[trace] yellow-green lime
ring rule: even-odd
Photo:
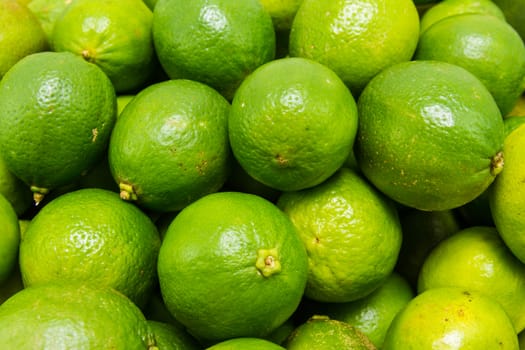
[[[375,350],[376,348],[364,334],[355,327],[345,322],[331,319],[325,316],[315,315],[295,329],[286,342],[286,349],[291,350],[305,350],[309,349],[324,350],[342,349],[363,350]]]
[[[345,322],[350,324],[365,334],[374,345],[379,349],[381,349],[387,331],[394,317],[412,300],[415,295],[414,291],[407,281],[400,275],[394,272],[386,280],[382,285],[369,295],[361,299],[352,302],[344,303],[324,303],[319,305],[317,312],[321,312],[333,319]]]
[[[525,116],[525,92],[524,92],[516,103],[511,112],[509,112],[508,116]],[[525,85],[525,80],[524,83]]]
[[[9,170],[28,185],[35,194],[35,199],[37,203],[52,189],[72,183],[82,174],[86,172],[104,156],[116,115],[116,99],[114,89],[106,75],[96,66],[69,52],[42,52],[27,56],[15,64],[0,82],[0,108],[2,115],[0,122],[0,146],[3,158]]]
[[[147,322],[155,340],[155,344],[158,350],[198,350],[202,349],[199,345],[196,340],[183,330],[171,324],[158,321],[148,320]]]
[[[160,248],[160,239],[155,226],[148,216],[132,204],[121,200],[117,193],[102,189],[90,188],[65,193],[49,202],[34,216],[20,244],[20,267],[25,287],[52,281],[77,281],[89,285],[111,287],[123,293],[138,305],[143,306],[147,300],[156,282],[156,264],[158,252]]]
[[[285,348],[267,340],[259,338],[247,337],[243,337],[241,338],[235,338],[226,340],[215,344],[211,346],[206,348],[206,350],[248,350],[246,349],[255,350],[284,350]]]
[[[12,273],[18,261],[18,251],[20,239],[20,229],[16,212],[10,202],[0,193],[0,285],[7,280]]]
[[[153,39],[151,34],[153,17],[152,12],[142,0],[76,0],[69,4],[56,20],[53,28],[52,39],[52,47],[54,51],[66,51],[74,53],[87,61],[95,64],[101,68],[111,80],[117,92],[126,92],[141,88],[149,78],[153,70],[154,62],[154,48]]]
[[[502,11],[495,3],[490,0],[444,0],[428,9],[421,18],[420,25],[420,32],[422,33],[433,24],[447,17],[457,15],[473,13],[490,15],[494,16],[503,21],[505,21],[505,17]]]
[[[507,135],[517,128],[522,124],[525,122],[525,120],[524,116],[510,116],[506,118],[505,118],[504,122]]]
[[[305,249],[291,221],[278,207],[261,197],[241,192],[219,192],[204,196],[186,207],[178,214],[168,228],[161,247],[158,259],[158,275],[163,298],[168,309],[176,319],[184,325],[190,333],[203,343],[213,343],[237,337],[264,337],[288,320],[299,304],[306,284],[308,264]]]
[[[37,18],[28,7],[14,0],[2,0],[0,3],[0,46],[2,49],[0,52],[0,80],[11,67],[22,58],[30,54],[43,51],[48,48],[47,41],[43,30]]]
[[[525,78],[525,44],[517,32],[506,22],[494,16],[485,14],[463,14],[444,18],[427,29],[420,37],[417,49],[414,56],[415,60],[435,60],[447,62],[463,67],[480,79],[493,96],[503,116],[507,115],[514,107],[525,89],[523,82]]]
[[[458,207],[476,198],[490,185],[503,168],[503,156],[504,124],[500,111],[491,94],[479,79],[465,69],[447,62],[433,61],[413,61],[398,64],[384,70],[372,79],[358,99],[359,125],[355,148],[357,161],[364,175],[380,190],[403,205],[422,210],[444,210]]]
[[[417,280],[420,269],[425,259],[432,249],[442,240],[454,234],[460,230],[462,224],[458,219],[453,210],[433,211],[424,211],[408,208],[404,211],[400,212],[400,219],[403,236],[401,248],[395,269],[415,288],[417,287]]]
[[[27,287],[15,294],[0,306],[0,336],[2,340],[2,346],[8,349],[116,349],[139,350],[156,350],[154,338],[146,320],[138,307],[122,294],[110,288],[94,288],[84,284],[57,282]]]
[[[134,201],[142,207],[153,211],[162,212],[179,210],[204,195],[219,190],[225,182],[229,172],[231,154],[228,136],[228,117],[230,105],[226,99],[215,90],[202,83],[184,79],[175,79],[151,85],[139,92],[133,100],[128,103],[118,118],[111,135],[108,153],[110,168],[114,178],[120,189],[121,197],[126,200]]]
[[[279,198],[277,204],[291,219],[308,253],[308,280],[305,291],[305,296],[311,299],[324,302],[349,302],[367,296],[385,282],[392,272],[397,261],[402,239],[401,227],[397,211],[392,202],[373,187],[360,175],[346,168],[342,168],[330,178],[317,186],[305,190],[284,192]]]
[[[495,225],[504,242],[518,259],[525,263],[525,184],[523,177],[525,162],[525,155],[523,151],[525,144],[525,124],[521,124],[507,135],[504,145],[503,151],[505,155],[505,171],[503,171],[491,187],[489,194],[489,203]]]
[[[263,65],[246,78],[236,92],[229,117],[229,137],[233,154],[241,166],[251,177],[268,186],[283,191],[292,191],[314,186],[325,180],[341,167],[351,152],[357,128],[357,110],[355,100],[340,78],[329,68],[313,60],[302,58],[282,58]]]
[[[447,287],[458,287],[471,291],[476,291],[488,296],[500,303],[513,322],[515,330],[519,332],[525,328],[525,265],[518,260],[505,245],[494,227],[482,226],[473,226],[462,230],[440,242],[426,258],[419,275],[418,288],[419,293],[432,288]]]
[[[412,0],[399,0],[395,1],[379,0],[366,0],[352,1],[344,0],[328,1],[304,0],[298,10],[292,24],[290,36],[290,55],[312,59],[324,64],[336,72],[352,91],[357,96],[372,77],[387,67],[399,62],[410,61],[417,45],[419,34],[419,16],[415,5]]]
[[[289,31],[296,13],[301,4],[303,0],[260,0],[264,8],[270,15],[272,19],[276,32],[281,31]]]
[[[155,6],[153,22],[153,38],[159,61],[170,79],[184,78],[202,82],[216,89],[230,100],[238,86],[247,75],[260,65],[273,59],[275,55],[275,32],[270,14],[266,11],[259,0],[195,0],[191,1],[177,0],[159,0]]]
[[[491,298],[480,293],[458,288],[448,287],[430,289],[418,295],[413,299],[397,314],[387,332],[382,350],[455,349],[470,350],[489,349],[507,349],[518,350],[518,338],[511,321],[499,303]]]
[[[48,43],[51,43],[52,38],[52,34],[55,23],[62,13],[66,8],[73,0],[29,0],[27,6],[35,15],[38,19],[46,36]]]
[[[28,210],[32,203],[32,192],[24,182],[13,174],[7,167],[7,166],[0,153],[0,194],[4,196],[12,205],[17,215],[21,215]]]

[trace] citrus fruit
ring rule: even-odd
[[[225,182],[229,172],[230,152],[227,127],[230,105],[226,99],[215,90],[202,83],[184,79],[177,79],[151,85],[140,92],[125,108],[118,118],[111,135],[108,153],[110,169],[120,189],[122,199],[132,200],[144,208],[159,212],[180,210],[188,204],[206,194],[217,191]]]
[[[409,208],[407,210],[400,213],[400,220],[403,236],[400,252],[396,265],[396,271],[403,275],[414,288],[417,286],[417,280],[420,269],[426,257],[435,246],[442,240],[454,234],[460,230],[460,223],[452,210],[434,211],[425,211]]]
[[[245,337],[243,338],[235,338],[222,341],[211,346],[206,348],[206,350],[244,350],[248,349],[253,350],[283,350],[284,348],[276,344],[264,339],[256,338]]]
[[[503,116],[507,115],[518,101],[525,88],[523,84],[525,76],[525,44],[515,30],[506,22],[492,15],[480,14],[463,14],[442,19],[427,29],[421,36],[414,56],[415,60],[435,60],[448,62],[463,67],[480,79],[493,96]]]
[[[525,122],[525,118],[521,116],[510,116],[506,118],[505,117],[504,123],[505,121],[505,127],[507,135],[517,128],[522,124]]]
[[[303,0],[260,0],[260,1],[264,8],[270,15],[272,19],[274,26],[275,32],[282,31],[289,31],[294,18],[297,11]]]
[[[444,287],[460,287],[470,291],[476,291],[484,294],[499,302],[512,321],[517,332],[519,332],[525,328],[524,306],[525,296],[525,266],[508,250],[495,228],[486,226],[473,226],[462,230],[440,242],[431,252],[425,260],[419,275],[418,290],[420,292],[433,288]]]
[[[408,282],[400,275],[394,272],[386,280],[382,285],[369,295],[361,299],[352,302],[344,303],[324,303],[320,307],[323,313],[333,319],[345,322],[353,326],[366,335],[373,344],[379,349],[381,349],[385,335],[393,319],[399,311],[403,309],[414,296],[414,292]]]
[[[161,247],[158,259],[158,272],[160,287],[165,304],[174,317],[184,325],[192,335],[203,342],[216,342],[237,337],[264,337],[281,325],[292,315],[299,303],[306,283],[308,266],[306,252],[293,225],[286,215],[270,202],[255,195],[237,192],[218,192],[203,197],[185,207],[175,218],[168,228]]]
[[[324,64],[336,72],[357,97],[370,79],[385,68],[396,63],[410,60],[416,48],[419,35],[419,17],[415,4],[410,0],[391,1],[387,0],[368,0],[352,1],[348,0],[326,1],[304,0],[298,10],[291,27],[289,48],[291,56],[310,58]]]
[[[4,196],[11,204],[18,216],[28,210],[32,203],[32,193],[26,184],[12,173],[7,167],[7,166],[0,153],[0,194]]]
[[[13,271],[17,263],[19,242],[20,242],[20,230],[17,215],[12,205],[4,196],[0,194],[0,284],[7,280]]]
[[[155,343],[147,322],[139,308],[123,295],[110,288],[96,288],[74,283],[53,282],[31,287],[27,287],[15,294],[0,306],[0,334],[3,346],[8,349],[106,349],[153,350]]]
[[[358,100],[359,125],[355,148],[357,161],[364,175],[385,194],[404,205],[422,210],[445,210],[460,206],[479,196],[493,181],[503,168],[503,154],[504,126],[501,114],[491,94],[479,79],[465,69],[447,62],[433,61],[413,61],[398,64],[384,70],[372,79]]]
[[[357,128],[357,112],[355,100],[340,78],[332,70],[317,62],[302,58],[283,58],[264,64],[245,79],[237,91],[233,100],[228,124],[230,144],[235,157],[244,170],[255,179],[268,186],[283,191],[298,190],[314,186],[325,180],[341,167],[351,151]]]
[[[129,102],[131,102],[136,95],[125,94],[121,95],[123,94],[117,96],[117,116],[121,116],[120,115]]]
[[[525,93],[521,95],[521,96],[513,108],[509,113],[507,117],[515,116],[516,117],[524,117],[525,115]]]
[[[27,6],[35,15],[38,19],[46,36],[48,43],[51,43],[52,38],[52,34],[55,23],[62,13],[66,8],[73,0],[29,0]]]
[[[328,302],[346,302],[365,297],[381,285],[391,273],[396,263],[401,244],[402,236],[401,227],[395,206],[385,197],[358,174],[346,168],[341,168],[337,173],[323,183],[305,190],[284,192],[279,198],[277,204],[290,218],[307,250],[309,267],[305,296],[314,300]]]
[[[291,350],[315,349],[320,350],[344,349],[361,350],[375,350],[376,348],[365,335],[356,328],[345,322],[329,319],[328,317],[315,315],[295,329],[286,342],[286,349]]]
[[[49,202],[34,216],[20,244],[20,267],[25,287],[52,281],[80,281],[89,285],[112,287],[126,295],[139,306],[144,305],[156,281],[156,261],[160,245],[160,240],[156,228],[150,219],[134,205],[120,200],[118,194],[107,190],[93,188],[73,191],[62,195]]]
[[[270,15],[265,10],[259,0],[196,0],[192,1],[174,0],[159,0],[155,6],[153,21],[153,38],[159,61],[170,79],[184,78],[202,82],[216,89],[230,100],[241,81],[258,66],[273,59],[275,55],[275,33]]]
[[[506,19],[516,30],[519,33],[523,40],[525,40],[525,12],[522,10],[525,5],[525,0],[492,0],[495,4],[499,6],[504,14]]]
[[[11,67],[22,58],[30,54],[43,51],[48,48],[47,41],[43,30],[37,18],[25,5],[21,4],[15,0],[2,0],[0,3],[0,47],[2,47],[0,54],[0,80]]]
[[[505,17],[502,11],[495,3],[490,0],[444,0],[428,9],[421,18],[420,25],[420,32],[422,33],[433,24],[445,18],[456,15],[467,14],[483,14],[495,16],[501,20],[505,21]]]
[[[42,52],[27,56],[14,65],[0,82],[0,109],[2,116],[0,123],[0,146],[5,163],[12,173],[30,186],[38,203],[46,193],[53,189],[70,183],[92,167],[104,154],[115,119],[116,109],[116,99],[114,89],[106,75],[96,66],[71,53],[65,52]]]
[[[151,32],[153,16],[152,12],[142,0],[76,0],[69,4],[56,20],[53,29],[51,45],[54,51],[69,51],[100,67],[110,79],[117,92],[125,92],[142,87],[152,73],[154,60],[154,46]]]
[[[525,125],[521,124],[506,137],[503,149],[505,156],[505,170],[489,190],[489,204],[495,225],[500,235],[505,243],[513,253],[520,261],[525,262],[525,184],[523,181],[523,167],[525,164],[525,155],[523,152],[525,145]]]
[[[154,7],[155,7],[157,0],[143,0],[146,5],[153,11]]]
[[[430,289],[418,295],[408,303],[406,307],[397,314],[387,332],[382,349],[387,350],[444,349],[459,349],[466,350],[489,349],[509,349],[518,350],[518,344],[517,335],[509,318],[500,305],[491,298],[482,294],[458,288],[448,287]]]
[[[171,324],[152,320],[147,320],[149,327],[155,338],[155,344],[159,350],[197,350],[201,349],[196,340],[184,331]]]

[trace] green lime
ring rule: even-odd
[[[282,58],[263,65],[246,78],[237,91],[233,100],[228,126],[231,146],[234,156],[245,171],[256,180],[272,188],[283,191],[292,191],[314,186],[325,180],[341,167],[351,152],[357,128],[357,112],[355,100],[346,86],[334,72],[320,63],[304,58]]]
[[[506,22],[495,16],[484,14],[463,14],[445,18],[432,25],[421,36],[413,59],[420,60],[435,60],[447,62],[463,67],[480,79],[494,98],[503,116],[508,115],[518,101],[525,88],[523,84],[525,77],[525,44],[517,32]]]
[[[40,24],[38,19],[31,10],[24,5],[15,0],[2,0],[0,3],[0,46],[2,49],[0,52],[0,81],[12,66],[25,56],[46,50],[48,46],[45,34]]]
[[[230,151],[227,126],[230,105],[226,99],[215,90],[203,83],[182,79],[177,79],[151,85],[140,92],[127,105],[118,118],[111,135],[108,153],[110,169],[120,189],[121,197],[126,200],[134,201],[142,207],[153,211],[162,212],[179,210],[204,195],[219,190],[226,180],[229,173]]]
[[[445,18],[456,15],[475,13],[476,14],[485,14],[494,16],[501,20],[505,21],[505,17],[502,11],[495,3],[490,0],[446,0],[438,3],[427,10],[421,18],[420,25],[420,32],[422,33],[433,24]]]
[[[448,287],[430,289],[418,295],[413,299],[397,314],[387,332],[382,350],[455,349],[470,350],[489,349],[507,349],[518,350],[518,338],[511,321],[499,303],[491,298],[480,293],[458,288]]]
[[[465,69],[447,62],[433,61],[412,61],[398,64],[384,70],[373,78],[358,100],[359,126],[355,147],[357,161],[364,175],[379,189],[391,198],[406,206],[422,210],[446,210],[461,206],[477,197],[490,185],[503,168],[503,153],[504,129],[503,118],[491,94],[479,79]]]
[[[291,350],[305,350],[309,349],[324,350],[342,349],[363,350],[375,350],[376,348],[370,341],[367,336],[362,333],[355,327],[345,322],[329,319],[328,317],[315,315],[305,322],[297,327],[287,340],[286,345],[286,349]]]
[[[12,205],[17,215],[21,215],[28,210],[32,203],[32,192],[24,182],[13,174],[7,167],[7,165],[0,154],[0,194],[4,196]]]
[[[195,0],[191,1],[177,0],[159,0],[155,6],[153,21],[153,38],[159,61],[169,77],[173,79],[182,78],[200,81],[216,89],[230,100],[238,86],[247,75],[260,65],[273,59],[275,55],[275,33],[271,17],[259,0]]]
[[[309,267],[305,296],[311,299],[324,302],[348,302],[367,296],[385,282],[393,270],[397,260],[401,244],[402,234],[399,218],[395,206],[360,175],[346,168],[341,168],[337,173],[323,183],[305,190],[285,192],[279,197],[277,204],[290,218],[307,250]]]
[[[186,207],[178,214],[168,228],[161,247],[158,259],[158,272],[161,291],[165,304],[174,317],[184,325],[192,335],[203,342],[216,342],[236,337],[264,337],[284,323],[296,309],[303,294],[306,283],[308,263],[305,249],[293,225],[286,215],[270,202],[255,195],[237,192],[219,192],[204,196]]]
[[[412,57],[417,45],[419,34],[419,17],[415,4],[410,0],[387,1],[383,0],[368,0],[350,1],[344,0],[330,1],[304,0],[298,10],[293,21],[290,34],[290,55],[312,59],[324,64],[336,72],[352,91],[357,96],[372,77],[387,67],[400,62],[409,61]]]
[[[153,335],[150,330],[147,322],[139,308],[123,295],[109,288],[94,288],[81,284],[57,282],[25,288],[15,294],[0,306],[0,335],[3,346],[7,349],[114,349],[139,350],[156,350]]]
[[[114,89],[106,75],[96,66],[71,53],[65,52],[42,52],[27,56],[15,64],[0,82],[0,109],[3,113],[0,122],[0,146],[6,166],[32,189],[37,203],[51,190],[70,183],[86,172],[101,159],[106,150],[116,113],[116,99]]]
[[[17,263],[20,238],[20,229],[17,215],[12,205],[4,196],[0,194],[0,284],[6,281],[10,276],[14,270]]]
[[[489,191],[489,204],[495,225],[502,239],[512,252],[520,261],[525,262],[525,184],[523,180],[523,176],[525,163],[525,154],[523,150],[525,146],[525,124],[521,124],[507,135],[503,149],[505,156],[505,171],[503,171],[491,187]]]
[[[512,321],[517,332],[525,330],[525,265],[518,260],[510,251],[504,243],[494,227],[480,226],[475,226],[466,228],[443,240],[432,250],[425,260],[420,272],[418,282],[418,293],[432,288],[447,287],[460,287],[470,291],[476,291],[484,294],[499,302]]]
[[[192,337],[186,332],[179,328],[178,328],[171,324],[152,320],[147,320],[149,327],[155,339],[155,344],[158,350],[198,350],[202,349],[194,338]]]
[[[300,6],[303,0],[260,0],[264,8],[270,15],[272,19],[276,32],[281,31],[289,31],[290,29],[296,13]]]
[[[46,36],[48,43],[51,43],[53,30],[56,20],[60,17],[62,13],[73,0],[29,0],[27,6],[35,15],[38,19]]]
[[[150,219],[134,205],[121,200],[117,193],[101,189],[92,188],[77,190],[63,194],[45,205],[33,218],[20,245],[20,268],[25,286],[30,286],[52,281],[76,281],[95,286],[108,286],[122,292],[138,305],[143,306],[147,300],[156,281],[156,261],[161,242],[156,228]]]
[[[55,22],[52,35],[52,46],[55,51],[69,51],[100,67],[112,82],[117,92],[125,92],[142,87],[149,78],[153,70],[154,56],[154,46],[151,33],[153,17],[152,12],[142,0],[76,0],[67,6]]]
[[[230,339],[217,343],[210,347],[207,347],[206,350],[248,350],[246,349],[255,350],[283,350],[286,349],[276,344],[264,339],[258,338],[243,337],[241,338],[236,338]]]

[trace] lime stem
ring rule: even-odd
[[[129,184],[125,183],[119,183],[120,194],[120,198],[126,201],[132,201],[137,200],[138,197],[134,191],[133,186]]]
[[[49,189],[48,188],[44,188],[32,185],[31,187],[30,185],[30,189],[33,193],[33,199],[35,203],[36,206],[38,206],[40,202],[44,199],[45,195],[49,193]]]

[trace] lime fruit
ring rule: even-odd
[[[270,15],[263,7],[259,0],[195,0],[191,1],[175,0],[159,0],[155,6],[153,21],[153,38],[158,58],[167,75],[172,79],[183,78],[202,82],[216,89],[230,100],[242,80],[257,67],[273,59],[275,55],[275,33]]]
[[[425,260],[419,275],[418,286],[419,293],[432,288],[447,287],[460,287],[466,290],[480,292],[499,302],[512,321],[517,332],[525,329],[525,265],[518,260],[510,251],[501,239],[494,227],[480,226],[473,226],[462,230],[440,242],[431,252]]]
[[[369,295],[361,299],[352,302],[344,303],[325,303],[320,305],[320,308],[324,314],[333,319],[345,322],[353,326],[366,335],[369,339],[378,349],[382,348],[384,338],[391,323],[394,318],[415,296],[414,291],[407,281],[400,275],[394,272],[386,280],[382,285]]]
[[[198,350],[202,349],[197,342],[197,341],[186,332],[171,324],[152,320],[147,320],[149,327],[155,339],[155,344],[158,350]]]
[[[17,215],[21,215],[28,210],[32,203],[32,193],[26,184],[12,173],[7,167],[7,166],[0,153],[0,194],[4,196],[12,205]]]
[[[404,205],[422,210],[447,210],[463,205],[480,195],[493,181],[503,168],[503,154],[504,126],[501,114],[491,94],[479,79],[465,69],[449,63],[437,61],[411,61],[393,66],[384,70],[372,79],[358,100],[359,126],[355,148],[357,161],[364,175],[385,194]]]
[[[43,51],[48,48],[47,41],[43,30],[36,16],[25,5],[21,4],[15,0],[2,0],[0,3],[0,46],[2,49],[0,53],[0,80],[11,67],[22,58],[30,54]]]
[[[480,79],[487,88],[494,98],[504,117],[514,108],[525,88],[523,84],[525,76],[525,44],[517,32],[506,22],[494,16],[482,14],[463,14],[442,19],[427,29],[420,37],[414,60],[434,60],[448,62],[463,67]]]
[[[30,0],[27,5],[27,6],[35,15],[39,21],[46,36],[48,43],[51,43],[53,30],[56,21],[62,13],[66,8],[73,0]]]
[[[6,281],[12,273],[17,263],[20,238],[20,229],[17,215],[12,205],[4,196],[0,194],[0,284]]]
[[[346,0],[328,1],[304,0],[298,10],[293,21],[290,34],[290,55],[312,59],[324,64],[336,72],[352,91],[357,96],[372,77],[387,67],[393,64],[410,60],[416,48],[419,35],[419,17],[415,4],[410,0],[387,1],[383,0],[370,0],[350,1]]]
[[[308,349],[325,350],[341,349],[364,350],[375,350],[376,348],[365,335],[356,328],[345,322],[330,319],[325,316],[315,315],[295,329],[286,342],[286,349],[291,350],[304,350]]]
[[[144,305],[156,281],[156,262],[161,240],[156,229],[149,217],[132,204],[121,200],[116,192],[93,188],[73,191],[60,196],[45,205],[33,218],[20,245],[20,267],[25,287],[52,281],[78,281],[89,285],[111,287],[123,293],[140,306]]]
[[[491,15],[505,21],[505,17],[501,9],[491,0],[446,0],[438,3],[427,10],[421,18],[420,25],[420,32],[422,33],[433,24],[445,18],[456,15],[467,14],[482,14]]]
[[[264,8],[270,15],[272,19],[274,26],[275,31],[278,32],[284,31],[286,32],[290,30],[293,21],[296,13],[301,4],[304,0],[260,0],[260,1]]]
[[[53,189],[70,183],[91,168],[104,155],[115,119],[116,109],[116,99],[114,89],[106,75],[96,66],[71,53],[41,52],[25,57],[12,67],[0,82],[0,109],[2,116],[0,123],[0,146],[5,163],[12,173],[30,186],[35,194],[37,204],[47,192]]]
[[[109,349],[154,350],[154,339],[147,322],[139,308],[123,295],[110,288],[94,288],[83,284],[54,282],[26,288],[15,294],[0,306],[0,334],[3,346],[8,349]]]
[[[160,212],[179,210],[204,195],[219,190],[228,177],[231,154],[228,136],[228,114],[231,106],[226,99],[215,90],[203,83],[182,79],[177,79],[151,85],[140,92],[125,108],[118,118],[111,135],[108,153],[110,168],[115,180],[119,185],[121,197],[126,200],[132,200],[144,208]]]
[[[433,211],[423,211],[411,208],[400,213],[400,219],[403,236],[401,248],[395,269],[416,289],[417,281],[420,269],[431,250],[441,241],[459,231],[461,227],[461,223],[457,218],[453,210]]]
[[[491,298],[482,294],[465,290],[460,288],[447,287],[430,289],[418,295],[408,303],[406,307],[397,314],[387,332],[382,350],[453,349],[471,350],[486,349],[509,349],[518,350],[518,338],[511,321],[500,305]]]
[[[52,48],[56,51],[69,51],[100,67],[111,80],[117,92],[131,91],[142,87],[150,76],[153,70],[154,56],[154,46],[151,33],[153,16],[152,12],[142,0],[76,0],[67,6],[55,22],[52,35]]]
[[[293,225],[286,215],[270,202],[255,195],[237,192],[219,192],[204,196],[186,207],[178,214],[168,228],[161,247],[158,262],[158,275],[163,298],[168,309],[176,319],[182,323],[192,335],[204,343],[220,341],[236,337],[264,337],[281,325],[290,317],[297,307],[303,294],[306,283],[308,266],[306,252]]]
[[[244,170],[255,179],[268,186],[283,191],[292,191],[314,186],[325,180],[341,167],[351,152],[357,128],[357,110],[354,98],[341,80],[332,70],[317,62],[302,58],[282,58],[263,65],[244,80],[234,97],[229,118],[229,136],[232,150],[235,157]]]
[[[283,350],[286,349],[276,344],[264,339],[258,338],[242,337],[244,338],[236,338],[225,340],[221,342],[217,343],[210,347],[207,347],[206,350],[244,350],[248,349],[253,350]]]
[[[347,302],[363,298],[383,284],[393,270],[397,260],[401,244],[402,236],[401,227],[395,206],[360,175],[346,168],[341,168],[337,173],[323,183],[305,190],[284,192],[279,198],[277,204],[290,218],[307,250],[309,267],[305,296],[314,300],[326,302]]]
[[[525,163],[525,154],[522,152],[525,147],[525,124],[522,124],[516,128],[506,137],[503,149],[505,156],[505,170],[489,189],[489,203],[494,222],[497,229],[504,242],[518,259],[525,263],[525,184],[523,180],[524,167]]]

